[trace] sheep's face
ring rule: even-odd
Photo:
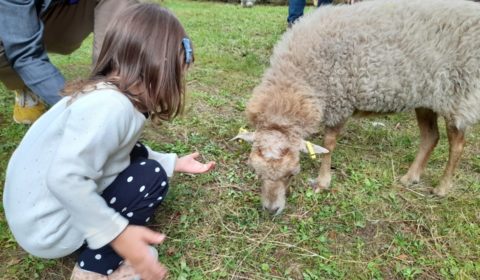
[[[262,204],[264,208],[276,214],[281,213],[285,206],[288,184],[292,176],[300,172],[299,155],[300,146],[302,139],[292,139],[277,131],[272,130],[263,132],[257,131],[253,142],[253,147],[249,159],[249,164],[254,168],[256,173],[263,181],[261,192],[262,196]]]
[[[288,183],[293,176],[300,172],[300,163],[299,165],[300,152],[307,152],[311,155],[316,154],[328,153],[328,150],[320,146],[316,145],[294,136],[288,136],[280,131],[271,129],[269,130],[263,129],[255,132],[241,131],[234,139],[241,139],[254,144],[249,158],[249,164],[254,168],[256,173],[263,180],[262,189],[262,204],[264,208],[276,214],[281,213],[285,206]]]

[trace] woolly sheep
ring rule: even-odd
[[[255,88],[246,108],[247,119],[255,128],[255,132],[241,133],[235,137],[253,142],[249,162],[263,181],[262,192],[262,205],[269,210],[280,214],[285,205],[285,194],[290,177],[299,172],[299,151],[306,151],[305,138],[316,132],[323,124],[325,149],[315,146],[318,153],[331,151],[323,156],[319,173],[314,185],[317,191],[330,187],[331,178],[331,159],[338,135],[349,117],[409,111],[415,110],[421,137],[419,151],[408,171],[399,181],[406,186],[418,183],[429,156],[439,139],[437,116],[445,117],[450,148],[448,162],[439,184],[434,190],[435,195],[445,196],[452,187],[452,176],[463,150],[466,130],[480,119],[480,4],[463,0],[374,0],[351,5],[323,7],[307,15],[285,33],[274,49],[269,68],[265,73],[260,84]]]

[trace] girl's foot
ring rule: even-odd
[[[97,273],[81,269],[78,265],[79,264],[76,264],[73,270],[71,275],[70,280],[106,280],[110,279],[107,276]]]
[[[70,280],[141,280],[140,276],[136,273],[132,266],[127,262],[123,262],[114,272],[107,276],[97,273],[85,270],[81,268],[76,264],[72,272]],[[156,258],[158,258],[158,252],[155,247],[150,246],[150,253]]]
[[[133,268],[128,262],[125,262],[117,268],[112,274],[108,275],[108,280],[141,280],[140,276],[135,272]]]
[[[107,276],[97,273],[81,269],[78,265],[75,265],[70,280],[140,280],[140,278],[133,269],[131,265],[127,263],[124,263],[118,267],[113,273]]]
[[[127,260],[126,262],[122,263],[113,273],[108,276],[108,280],[141,280],[140,276],[136,273],[131,265],[130,265]],[[158,252],[155,247],[151,246],[150,247],[150,252],[154,257],[158,259]]]

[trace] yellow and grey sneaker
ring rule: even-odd
[[[24,90],[16,92],[15,103],[13,113],[13,118],[16,123],[23,124],[31,124],[37,120],[46,110],[45,104],[41,102],[39,98],[29,91]]]

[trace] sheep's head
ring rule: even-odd
[[[261,191],[263,207],[271,212],[278,214],[282,212],[286,203],[286,195],[289,181],[292,177],[300,172],[299,153],[308,151],[303,139],[299,137],[291,136],[285,134],[277,130],[258,130],[255,132],[242,132],[233,139],[242,139],[252,143],[252,148],[249,159],[249,163],[263,182]],[[324,153],[329,151],[319,146],[311,145],[315,153]]]

